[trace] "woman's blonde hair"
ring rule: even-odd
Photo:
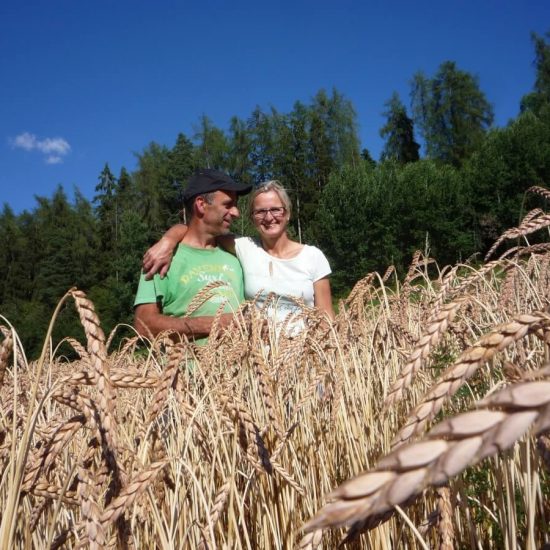
[[[250,216],[253,216],[253,205],[255,200],[260,194],[272,191],[276,192],[280,199],[289,217],[291,216],[292,205],[287,192],[281,183],[277,180],[269,180],[261,183],[254,189],[250,195],[249,202],[249,208]]]

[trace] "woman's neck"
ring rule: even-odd
[[[283,234],[274,239],[269,239],[263,236],[261,239],[263,248],[269,255],[280,258],[291,258],[297,255],[303,247],[303,245],[290,239],[286,233]]]

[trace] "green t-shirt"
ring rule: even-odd
[[[211,298],[201,304],[196,310],[191,313],[190,317],[215,315],[221,304],[225,303],[224,312],[235,312],[244,298],[242,268],[237,258],[231,254],[219,248],[202,249],[180,244],[173,258],[169,271],[162,280],[157,273],[152,280],[146,281],[142,272],[140,279],[134,306],[150,303],[160,303],[162,307],[162,313],[169,316],[180,317],[184,316],[190,303],[201,290],[208,284],[214,281],[223,281],[228,284],[213,289]],[[200,344],[205,342],[206,338],[195,341]]]

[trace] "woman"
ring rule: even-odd
[[[252,220],[259,234],[259,239],[229,235],[224,235],[217,238],[220,246],[238,257],[243,267],[246,299],[257,299],[257,303],[260,307],[270,293],[275,293],[277,297],[275,308],[270,308],[270,312],[279,321],[299,312],[299,307],[296,302],[288,297],[302,299],[308,307],[314,306],[325,312],[330,319],[334,319],[330,285],[328,277],[331,271],[328,261],[322,252],[316,247],[302,244],[290,239],[287,232],[287,228],[291,213],[291,203],[285,190],[278,181],[272,180],[260,185],[250,194],[250,211]],[[161,240],[145,253],[143,265],[148,278],[156,272],[165,274],[171,261],[172,251],[185,234],[187,226],[177,225],[168,230]]]

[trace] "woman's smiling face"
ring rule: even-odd
[[[289,220],[289,216],[287,211],[277,192],[272,190],[261,193],[255,197],[252,207],[252,216],[253,222],[261,237],[268,237],[271,239],[276,238],[285,232]]]

